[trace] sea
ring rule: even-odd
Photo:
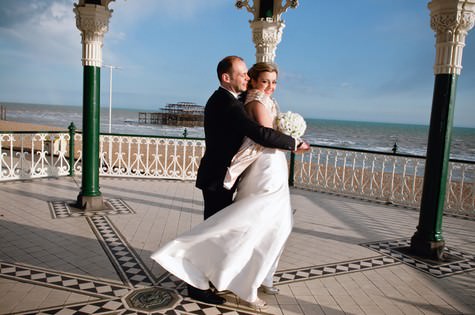
[[[306,118],[307,128],[304,138],[312,144],[346,148],[360,149],[391,153],[396,142],[398,153],[422,156],[426,155],[429,126],[408,124],[335,120],[330,120]],[[82,106],[71,106],[13,103],[0,102],[6,109],[7,120],[21,122],[55,126],[67,127],[72,121],[78,129],[82,129]],[[120,134],[183,137],[185,130],[187,137],[204,138],[204,131],[202,127],[174,127],[162,125],[138,124],[139,112],[153,112],[153,110],[129,109],[113,108],[110,122],[111,132]],[[475,128],[454,127],[452,132],[451,153],[451,159],[475,161]],[[107,133],[109,129],[109,107],[101,107],[101,132]]]

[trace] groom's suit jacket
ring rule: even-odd
[[[206,147],[205,154],[201,160],[197,175],[196,186],[203,190],[210,190],[215,191],[223,188],[223,183],[227,169],[233,157],[237,152],[243,141],[244,136],[247,136],[256,142],[264,146],[289,150],[295,149],[295,139],[272,129],[261,126],[250,118],[245,111],[242,102],[237,99],[228,91],[221,87],[215,91],[209,99],[205,107],[204,127]]]

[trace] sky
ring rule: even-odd
[[[434,87],[435,33],[430,27],[430,12],[424,0],[342,0],[338,1],[300,0],[298,7],[283,14],[285,25],[281,42],[277,48],[275,61],[279,67],[278,89],[274,95],[282,109],[297,112],[308,118],[424,124],[429,125]],[[249,21],[254,17],[244,9],[239,10],[234,6],[235,0],[117,0],[108,6],[113,10],[108,32],[104,35],[103,64],[121,67],[112,71],[112,107],[155,111],[169,103],[185,101],[204,105],[211,94],[218,86],[215,66],[225,55],[243,56],[249,68],[255,61],[255,52]],[[76,26],[73,7],[77,0],[0,0],[0,102],[13,102],[80,106],[82,102],[82,49],[80,33]],[[454,120],[454,126],[475,127],[475,29],[467,35],[463,56],[463,70],[458,80]],[[107,108],[109,103],[110,70],[101,68],[101,106]]]

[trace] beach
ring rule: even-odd
[[[69,131],[67,130],[69,129],[55,126],[37,124],[27,123],[18,122],[14,121],[0,120],[0,131]]]

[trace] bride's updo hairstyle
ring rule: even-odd
[[[257,80],[259,76],[262,72],[275,72],[278,77],[278,70],[277,66],[273,63],[261,62],[259,62],[255,64],[248,70],[248,77],[249,75],[250,79],[248,82],[248,89],[253,89],[252,83],[252,79]]]

